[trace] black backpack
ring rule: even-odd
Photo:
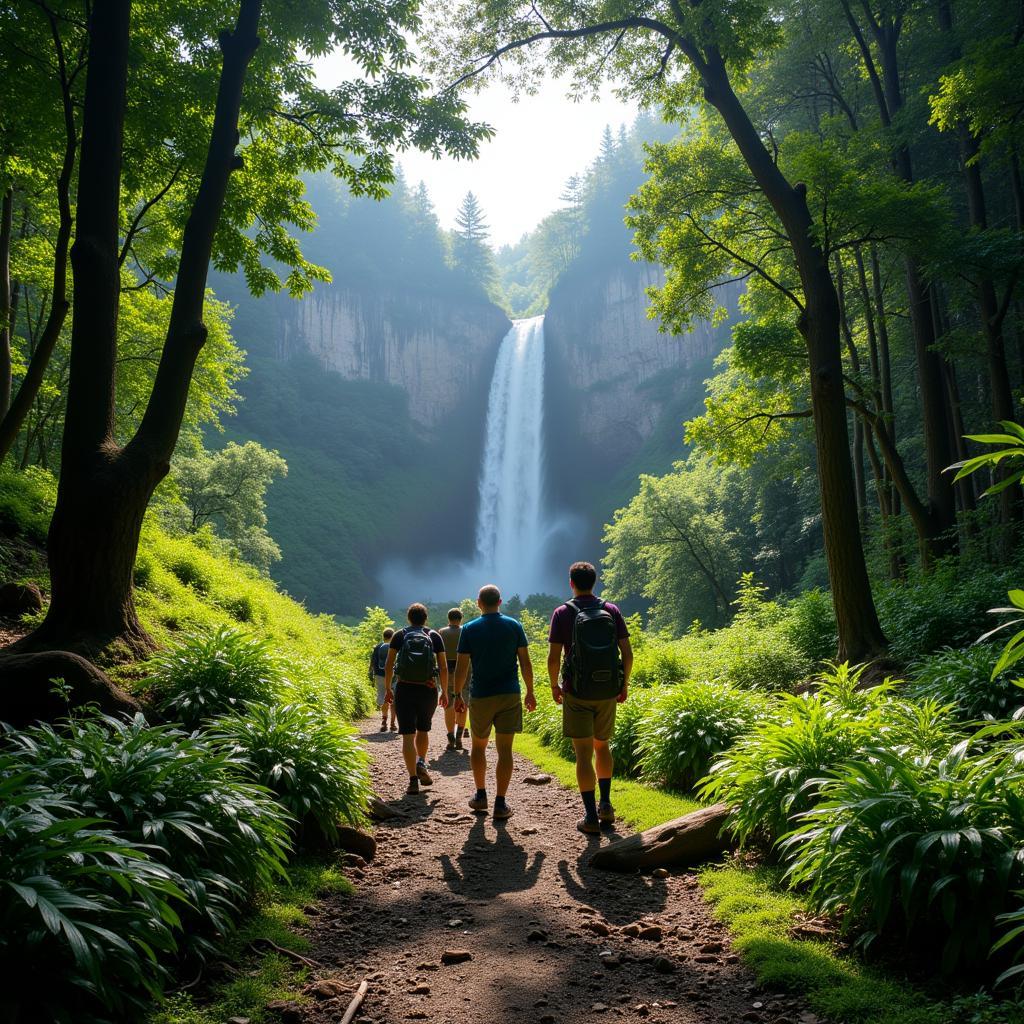
[[[432,681],[435,673],[435,654],[430,636],[424,627],[408,627],[404,632],[402,645],[398,652],[395,665],[396,678],[400,681],[427,683]]]
[[[575,612],[572,635],[573,641],[571,660],[573,694],[584,700],[604,700],[617,697],[622,690],[623,676],[615,619],[607,609],[604,601],[599,600],[595,605],[580,606],[573,599],[565,604]]]
[[[380,676],[385,676],[387,655],[390,647],[389,642],[385,641],[380,643],[375,647],[372,661],[374,674]]]

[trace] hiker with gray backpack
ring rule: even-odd
[[[409,775],[408,794],[420,793],[420,785],[429,786],[433,781],[426,767],[425,759],[429,748],[429,734],[432,718],[437,706],[447,707],[448,673],[443,640],[437,632],[427,627],[428,610],[423,604],[414,603],[407,610],[409,625],[392,635],[385,665],[386,703],[394,703],[402,745],[402,754]]]
[[[553,700],[563,708],[563,735],[571,740],[575,751],[577,779],[586,814],[576,826],[584,834],[600,834],[602,825],[611,825],[615,819],[610,793],[613,770],[613,758],[609,742],[613,734],[617,705],[627,699],[633,656],[626,622],[617,606],[596,597],[592,592],[597,578],[596,568],[588,562],[576,562],[570,567],[569,580],[573,598],[553,611],[549,632],[548,672]]]

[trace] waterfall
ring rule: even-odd
[[[483,458],[479,487],[479,509],[476,530],[476,564],[488,579],[498,584],[506,596],[519,593],[523,598],[538,590],[551,571],[545,564],[545,539],[548,533],[544,517],[543,482],[544,317],[515,321],[499,348],[489,394]]]

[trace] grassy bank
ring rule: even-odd
[[[715,915],[730,927],[737,952],[762,985],[803,996],[812,1010],[836,1024],[1021,1024],[1024,1020],[1024,1007],[995,1003],[987,996],[950,1001],[935,1000],[907,981],[876,970],[841,951],[833,941],[797,937],[792,930],[802,917],[813,915],[807,902],[777,885],[778,873],[734,862],[706,867],[698,875]],[[633,829],[642,830],[687,813],[699,806],[693,799],[637,782],[616,779],[613,784],[613,801],[618,817]],[[575,764],[527,732],[517,738],[515,750],[568,788],[575,788]]]

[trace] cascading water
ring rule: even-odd
[[[479,509],[476,530],[476,565],[507,594],[519,593],[524,597],[535,590],[546,575],[544,559],[543,478],[544,317],[516,321],[500,345],[490,389],[483,459],[479,488]]]
[[[379,576],[383,592],[397,604],[413,600],[451,600],[474,595],[482,584],[495,583],[506,597],[557,592],[564,579],[564,568],[550,557],[558,537],[568,531],[572,522],[565,516],[552,517],[544,499],[544,317],[515,321],[500,344],[490,387],[479,481],[479,499],[473,559],[433,558],[414,566],[393,560],[382,567]]]

